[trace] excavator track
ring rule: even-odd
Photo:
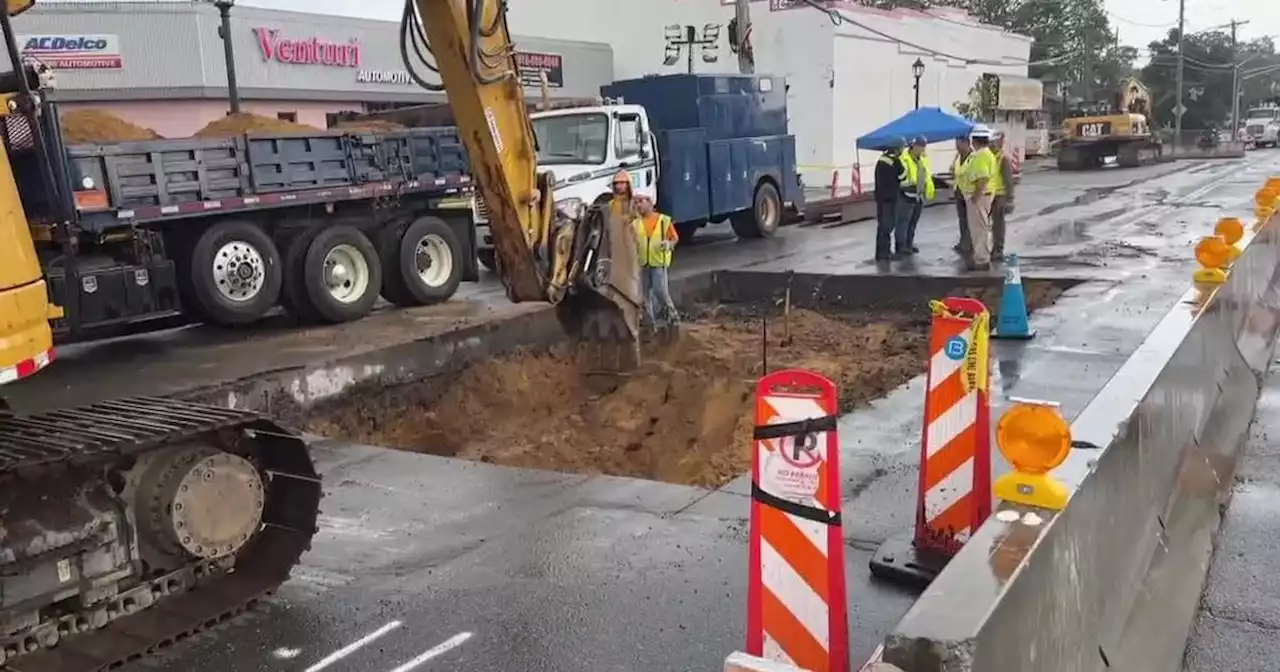
[[[322,487],[303,439],[257,413],[141,396],[28,416],[0,413],[0,670],[7,672],[97,672],[140,659],[243,612],[287,580],[315,532]]]

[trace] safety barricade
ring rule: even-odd
[[[888,539],[877,551],[869,566],[876,577],[917,585],[930,583],[992,512],[989,380],[990,376],[989,339],[990,315],[985,305],[976,299],[951,297],[931,303],[933,315],[928,362],[917,510],[914,530]]]
[[[847,672],[849,657],[839,463],[839,443],[836,430],[837,392],[832,381],[806,370],[782,370],[763,377],[757,385],[750,522],[747,654],[817,672]]]

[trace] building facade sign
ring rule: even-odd
[[[356,81],[363,83],[384,84],[405,85],[416,84],[408,72],[400,70],[362,70],[357,73]]]
[[[549,88],[558,89],[564,87],[564,77],[563,56],[559,54],[532,52],[515,52],[522,84],[527,87],[541,87],[541,73],[545,72]]]
[[[22,56],[34,58],[54,69],[119,69],[123,67],[119,36],[108,34],[60,34],[58,35],[19,35],[17,41],[21,46]]]
[[[275,61],[287,64],[358,68],[363,60],[359,41],[353,38],[344,43],[327,40],[313,36],[299,39],[286,38],[278,29],[260,27],[253,29],[263,61]]]

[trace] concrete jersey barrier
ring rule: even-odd
[[[1190,290],[1073,423],[1073,437],[1103,450],[1075,450],[1057,475],[1076,490],[1067,509],[1058,515],[1005,504],[975,535],[885,640],[884,660],[910,672],[984,672],[1030,670],[1041,672],[1165,671],[1179,668],[1184,645],[1195,615],[1220,519],[1219,507],[1229,495],[1238,454],[1249,427],[1280,326],[1280,224],[1275,217],[1247,242],[1227,281],[1206,301],[1201,290]]]

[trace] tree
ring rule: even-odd
[[[1182,119],[1182,127],[1186,129],[1204,129],[1221,125],[1230,115],[1233,77],[1236,58],[1229,33],[1211,31],[1186,35],[1185,41],[1184,84],[1182,102],[1186,109]],[[1172,126],[1175,118],[1173,111],[1178,102],[1176,82],[1178,31],[1173,28],[1164,39],[1149,45],[1150,61],[1143,69],[1141,79],[1152,91],[1154,119],[1162,125]]]

